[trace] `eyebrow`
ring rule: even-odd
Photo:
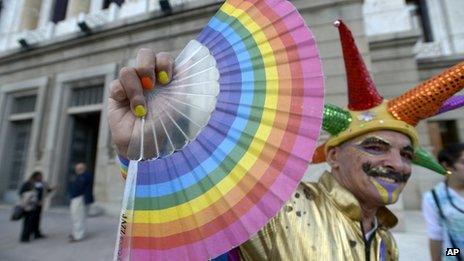
[[[372,136],[370,136],[360,142],[359,142],[355,145],[365,145],[375,143],[379,143],[383,145],[387,145],[387,146],[391,145],[390,143],[378,137]]]

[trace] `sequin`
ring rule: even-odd
[[[461,90],[464,85],[464,62],[461,62],[429,80],[422,83],[398,97],[388,102],[388,110],[397,119],[404,121],[413,126],[416,126],[419,121],[437,114],[441,108],[444,102],[457,92]]]
[[[309,200],[302,196],[297,202],[298,211],[308,214],[299,216],[280,211],[265,227],[249,240],[240,246],[241,260],[359,260],[366,260],[365,255],[364,239],[360,227],[361,209],[357,199],[347,190],[338,183],[327,171],[321,177],[318,183],[301,183],[297,190],[300,194],[304,194],[304,190],[310,190],[314,200]],[[397,219],[386,207],[380,207],[376,214],[379,226],[370,243],[370,260],[374,261],[385,260],[398,260],[398,254],[396,245],[392,236],[387,230],[396,224]],[[379,251],[381,243],[385,245],[386,250],[391,250],[390,254],[384,255]],[[350,241],[355,241],[356,245]]]
[[[382,103],[383,99],[379,94],[360,53],[356,45],[351,32],[345,24],[340,19],[335,25],[339,30],[347,78],[348,88],[348,96],[349,100],[348,107],[350,110],[357,111],[367,110],[376,106]]]
[[[366,122],[370,122],[371,121],[375,118],[376,114],[374,112],[368,111],[366,111],[357,116],[358,120]]]
[[[351,114],[347,111],[337,106],[329,104],[324,105],[324,110],[323,121],[322,126],[324,130],[332,135],[335,135],[347,129],[351,122],[352,121]]]

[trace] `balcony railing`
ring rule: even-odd
[[[82,30],[77,24],[84,21],[87,27],[93,28],[114,22],[115,21],[122,20],[152,12],[158,12],[162,15],[159,1],[155,0],[138,0],[136,1],[126,1],[120,6],[114,3],[110,4],[108,8],[86,13],[81,13],[76,16],[69,17],[57,23],[49,22],[34,30],[25,30],[17,32],[13,32],[0,34],[0,53],[15,49],[28,47],[20,44],[22,38],[28,46],[33,46],[42,42],[61,38],[67,35],[75,34]],[[196,4],[201,0],[170,0],[169,2],[172,8],[174,9],[186,4],[195,2]],[[202,0],[206,4],[212,2],[221,2],[218,0]]]

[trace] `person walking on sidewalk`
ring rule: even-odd
[[[74,242],[79,241],[83,239],[85,234],[85,222],[86,214],[85,193],[89,190],[89,186],[91,186],[91,178],[90,173],[86,171],[87,168],[85,163],[80,162],[75,165],[75,173],[71,176],[70,191],[70,195],[71,199],[70,206],[70,211],[72,223],[72,232],[69,236],[70,242]]]
[[[35,190],[37,193],[37,205],[33,214],[34,215],[33,219],[32,230],[35,239],[43,238],[46,236],[40,232],[40,224],[42,209],[43,204],[45,196],[49,193],[53,191],[53,187],[52,189],[43,179],[43,174],[39,171],[37,171],[32,174],[35,177],[33,185]]]
[[[30,242],[30,237],[33,232],[35,225],[38,222],[35,220],[37,217],[37,209],[38,199],[37,192],[34,187],[35,182],[38,178],[38,173],[34,172],[29,178],[28,180],[23,183],[19,191],[20,198],[21,202],[21,206],[22,206],[24,210],[23,219],[23,224],[20,241],[23,242]]]

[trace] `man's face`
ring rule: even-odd
[[[352,192],[359,201],[363,203],[375,206],[380,206],[395,203],[397,200],[411,174],[411,164],[414,152],[410,139],[406,136],[398,132],[382,130],[368,133],[348,141],[337,147],[331,149],[328,154],[328,159],[329,163],[332,167],[332,171],[342,185]]]
[[[41,182],[43,178],[42,175],[43,174],[38,174],[35,179],[36,182]]]
[[[81,173],[85,172],[86,168],[86,165],[82,163],[79,163],[75,165],[75,173],[78,174],[83,174]]]
[[[452,175],[451,177],[456,179],[461,182],[459,183],[464,183],[464,152],[461,152],[461,156],[460,157],[454,164],[451,170],[452,171]]]

